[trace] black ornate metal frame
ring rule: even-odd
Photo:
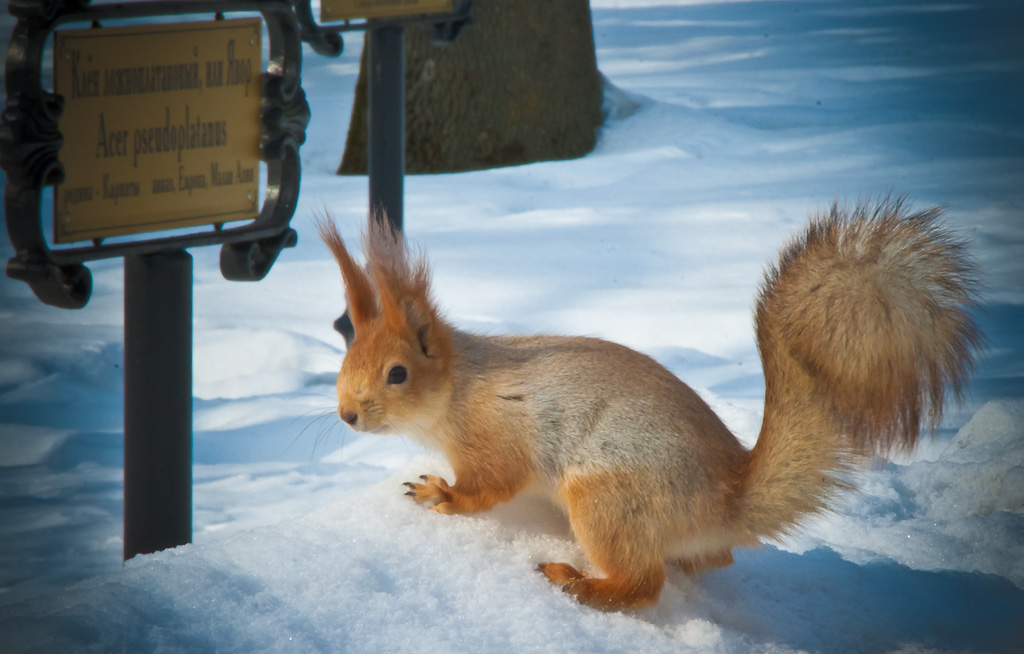
[[[8,233],[17,254],[7,262],[7,276],[27,282],[41,302],[63,308],[82,308],[91,295],[91,275],[84,262],[95,260],[221,243],[220,266],[225,279],[254,282],[266,276],[281,250],[295,245],[298,237],[289,224],[297,203],[301,172],[298,151],[311,115],[300,81],[303,40],[321,55],[338,56],[344,47],[340,32],[376,26],[390,21],[364,21],[320,26],[315,22],[309,0],[158,0],[90,5],[89,0],[10,0],[8,10],[17,20],[8,47],[5,65],[6,102],[0,117],[0,166],[5,171],[4,208]],[[223,14],[229,12],[261,13],[269,33],[269,61],[261,77],[261,123],[260,156],[268,170],[261,213],[250,223],[235,227],[213,226],[212,230],[148,240],[107,243],[97,240],[91,246],[52,249],[45,240],[40,214],[44,188],[62,183],[65,172],[58,156],[63,140],[57,123],[64,106],[64,98],[43,88],[43,54],[48,39],[58,25],[73,22],[99,23],[117,19],[177,15]],[[435,23],[438,39],[451,40],[468,20],[469,1],[461,0],[455,13],[444,17],[404,17],[396,22],[427,21]]]

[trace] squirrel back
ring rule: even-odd
[[[913,448],[925,427],[938,425],[947,386],[961,393],[981,334],[970,316],[977,279],[963,245],[937,226],[938,210],[909,213],[900,201],[886,201],[875,207],[839,208],[816,218],[769,270],[757,301],[755,323],[766,382],[764,418],[757,445],[748,452],[695,392],[652,358],[601,339],[551,336],[488,336],[462,332],[445,321],[431,296],[428,267],[380,217],[371,216],[364,242],[365,266],[354,262],[332,222],[322,220],[319,231],[341,268],[355,334],[338,378],[338,415],[356,431],[406,434],[445,454],[455,474],[455,484],[429,474],[407,485],[407,494],[441,514],[487,510],[529,487],[540,488],[566,512],[577,540],[603,576],[583,573],[564,563],[541,563],[541,572],[580,601],[601,608],[640,607],[657,601],[668,561],[691,573],[732,563],[731,549],[782,536],[809,516],[827,509],[838,492],[850,487],[848,473],[868,455]]]

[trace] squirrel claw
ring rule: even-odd
[[[426,475],[419,476],[425,483],[420,484],[411,482],[405,482],[402,484],[411,490],[405,494],[414,498],[417,503],[421,503],[430,502],[436,505],[450,502],[452,498],[447,482],[443,479],[439,477],[433,477]],[[435,505],[431,507],[441,512],[445,512],[444,508],[438,510]]]

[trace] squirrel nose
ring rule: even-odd
[[[358,413],[351,411],[343,411],[339,413],[340,418],[346,423],[351,426],[354,426],[358,420]]]

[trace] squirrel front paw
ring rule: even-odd
[[[430,502],[434,504],[430,508],[441,513],[449,513],[444,509],[450,506],[452,495],[449,485],[443,478],[421,474],[420,478],[424,483],[404,482],[404,486],[410,489],[405,494],[414,498],[418,504]]]

